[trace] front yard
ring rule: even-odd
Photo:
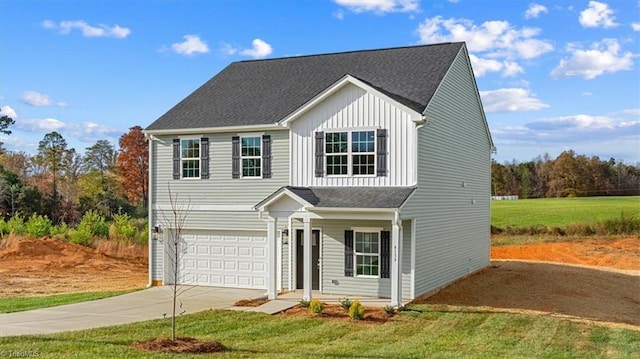
[[[633,358],[640,350],[640,331],[621,328],[614,328],[575,322],[553,317],[503,313],[475,313],[472,308],[417,305],[417,311],[403,312],[384,324],[314,318],[229,311],[210,311],[179,317],[179,335],[220,341],[230,349],[226,352],[210,355],[214,357],[235,358],[296,358],[323,357],[332,358],[351,357],[386,358]],[[78,332],[26,337],[4,337],[0,343],[0,353],[37,353],[38,358],[61,358],[74,357],[91,358],[114,357],[141,358],[173,357],[175,355],[139,352],[133,346],[133,342],[169,336],[171,324],[169,319]],[[182,358],[204,356],[200,355],[181,355]]]

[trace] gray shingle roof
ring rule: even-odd
[[[316,207],[349,208],[399,208],[416,189],[413,187],[284,187]]]
[[[418,112],[422,112],[428,103],[461,47],[464,43],[439,44],[294,57],[236,62],[232,63],[146,128],[146,130],[162,130],[269,124],[277,122],[310,100],[318,94],[348,74],[365,82],[380,91]]]

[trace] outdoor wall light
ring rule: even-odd
[[[152,238],[153,240],[157,240],[160,233],[162,233],[162,231],[161,227],[156,225],[157,226],[152,227]]]
[[[288,228],[284,228],[281,233],[282,239],[282,243],[284,244],[288,244],[289,232]]]

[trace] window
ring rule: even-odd
[[[241,137],[241,153],[242,173],[242,177],[261,177],[261,145],[262,141],[261,137]]]
[[[326,165],[326,171],[327,175],[375,175],[375,131],[353,131],[351,132],[332,132],[326,133],[325,145]]]
[[[181,139],[181,160],[182,178],[200,178],[200,139]]]
[[[355,231],[355,248],[354,252],[355,258],[355,269],[356,275],[369,276],[378,276],[379,272],[379,260],[380,256],[379,251],[380,246],[379,241],[380,236],[379,232],[359,232]]]

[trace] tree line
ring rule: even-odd
[[[572,150],[562,152],[554,160],[547,154],[538,157],[533,160],[521,163],[514,161],[507,163],[501,164],[493,160],[491,165],[492,183],[492,195],[497,196],[515,195],[522,198],[569,197],[640,195],[640,164],[631,165],[614,159],[602,160],[597,156],[589,157],[577,154]]]
[[[107,140],[99,140],[81,155],[74,148],[70,148],[62,135],[54,131],[46,134],[39,143],[37,153],[33,155],[25,152],[4,150],[0,145],[0,218],[7,219],[17,216],[25,218],[35,215],[47,216],[54,223],[77,224],[85,212],[92,210],[107,218],[111,218],[117,214],[127,214],[137,217],[146,217],[148,201],[148,145],[140,126],[134,126],[120,137],[118,150]],[[0,132],[11,135],[9,128],[15,121],[4,115],[0,120]]]

